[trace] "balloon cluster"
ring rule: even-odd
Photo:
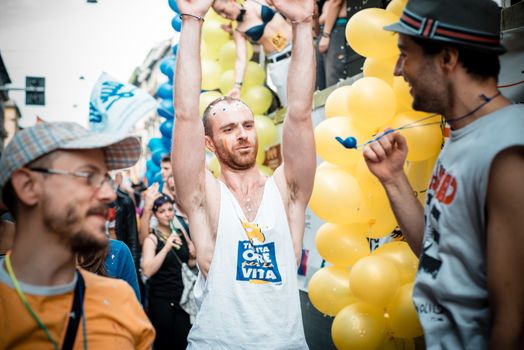
[[[388,127],[395,128],[416,122],[429,115],[412,110],[409,87],[401,77],[393,77],[393,71],[398,55],[395,35],[384,30],[384,26],[398,21],[406,0],[393,0],[386,9],[371,8],[360,11],[349,19],[346,29],[346,38],[352,49],[366,58],[363,77],[350,86],[341,87],[332,92],[325,104],[326,119],[315,128],[315,137],[318,156],[324,160],[317,170],[310,207],[317,216],[327,222],[317,232],[316,243],[320,256],[333,265],[315,272],[308,286],[310,300],[319,311],[335,317],[332,327],[333,340],[338,349],[384,349],[401,340],[404,346],[413,347],[413,338],[423,334],[411,299],[413,282],[418,263],[417,259],[405,242],[397,241],[386,243],[370,254],[368,238],[380,238],[390,235],[397,225],[385,192],[379,182],[369,171],[360,151],[355,149],[356,144],[370,140]],[[409,147],[407,168],[408,178],[419,195],[424,195],[434,161],[440,150],[443,141],[439,115],[424,121],[424,126],[407,128],[400,131],[406,138]],[[342,147],[341,143],[347,143],[349,148]]]
[[[146,163],[146,178],[149,185],[157,181],[162,186],[162,179],[160,171],[160,163],[162,158],[166,155],[170,153],[175,115],[173,96],[173,82],[176,63],[176,56],[179,44],[175,44],[172,48],[172,54],[167,56],[160,61],[159,68],[162,73],[168,78],[168,81],[159,85],[156,92],[156,95],[159,101],[157,108],[157,114],[164,119],[159,128],[161,137],[149,139],[148,146],[151,153],[151,157]],[[175,0],[168,1],[170,7],[175,13],[172,23],[173,29],[178,32],[181,30],[181,20],[178,6]]]

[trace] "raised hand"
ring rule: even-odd
[[[177,0],[177,4],[181,14],[188,14],[196,16],[203,17],[207,12],[211,6],[214,0]]]
[[[154,202],[157,198],[161,197],[163,195],[158,191],[159,189],[159,184],[157,183],[153,183],[146,191],[144,206],[145,209],[150,210],[152,209]]]
[[[308,20],[311,20],[314,12],[314,0],[272,0],[273,3],[276,9],[292,22],[300,22]]]
[[[363,153],[365,160],[370,171],[384,184],[390,182],[396,178],[400,174],[404,172],[403,168],[408,150],[405,138],[398,132],[393,132],[378,138],[379,139],[371,143],[364,148]]]

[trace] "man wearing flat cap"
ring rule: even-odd
[[[500,68],[499,57],[506,50],[500,42],[500,8],[491,0],[409,0],[399,22],[384,28],[398,34],[399,57],[394,74],[403,77],[410,86],[414,109],[442,115],[451,127],[451,137],[442,150],[434,168],[424,209],[414,196],[403,169],[407,151],[406,140],[397,132],[385,135],[365,148],[364,154],[368,167],[384,186],[399,225],[411,248],[419,257],[419,266],[413,292],[413,300],[423,327],[427,349],[524,349],[524,214],[524,106],[514,104],[502,95],[496,86]]]
[[[74,123],[63,122],[59,123],[41,123],[17,133],[5,150],[0,161],[0,191],[2,200],[16,219],[15,240],[11,251],[0,262],[0,349],[143,349],[150,348],[154,335],[154,331],[132,290],[124,281],[101,277],[76,268],[76,254],[105,248],[108,241],[105,235],[105,223],[108,204],[116,199],[115,187],[107,171],[130,167],[135,164],[141,153],[140,139],[133,137],[93,133]]]

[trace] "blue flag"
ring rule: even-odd
[[[131,84],[120,82],[103,71],[93,89],[91,95],[89,116],[90,128],[95,131],[108,131],[129,132],[137,121],[156,107],[157,103],[155,99],[146,92]]]

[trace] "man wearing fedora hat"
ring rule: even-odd
[[[17,133],[5,150],[0,161],[0,196],[16,219],[15,237],[12,249],[0,262],[0,349],[73,349],[88,348],[95,349],[149,349],[154,337],[154,331],[132,290],[124,281],[98,276],[76,267],[76,254],[104,248],[108,241],[105,235],[105,223],[108,204],[116,199],[114,184],[107,171],[130,167],[135,164],[141,153],[140,140],[135,137],[92,133],[75,123],[63,122],[59,123],[41,123]]]
[[[497,79],[500,67],[498,56],[506,51],[500,42],[500,9],[492,0],[409,0],[399,22],[384,28],[398,34],[399,57],[394,75],[401,76],[409,83],[414,109],[442,115],[451,127],[451,138],[445,145],[436,163],[429,186],[424,210],[414,196],[403,169],[407,151],[406,140],[398,132],[388,133],[364,149],[364,156],[371,172],[380,180],[386,191],[399,225],[411,248],[419,257],[419,267],[412,296],[423,328],[427,349],[524,349],[524,216],[522,210],[524,203],[524,106],[513,104],[497,90]]]

